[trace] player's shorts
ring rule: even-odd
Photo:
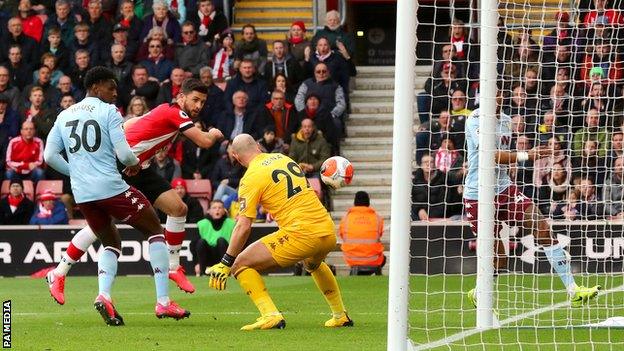
[[[122,171],[126,166],[120,166],[119,168],[123,179],[126,183],[142,192],[152,205],[161,194],[172,189],[170,184],[152,168],[141,169],[135,176],[129,177],[125,175]]]
[[[151,207],[150,203],[144,195],[138,190],[131,186],[127,191],[112,197],[105,199],[87,202],[79,204],[80,209],[91,229],[96,233],[105,228],[111,225],[112,217],[126,223],[131,224],[136,220],[141,212]]]
[[[293,265],[300,261],[307,259],[312,259],[312,261],[319,264],[324,260],[328,253],[334,250],[336,246],[336,237],[332,231],[330,235],[320,236],[304,236],[281,229],[260,239],[260,240],[269,250],[272,256],[281,267],[288,267]]]
[[[495,196],[495,208],[497,220],[506,222],[511,227],[516,226],[516,222],[520,222],[524,221],[525,213],[533,203],[529,198],[517,189],[515,185],[510,185],[506,190]],[[473,234],[477,235],[478,225],[478,200],[473,200],[463,199],[464,205],[467,218],[468,218]],[[494,225],[497,234],[500,229],[500,222]]]

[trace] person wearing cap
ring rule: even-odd
[[[9,194],[0,200],[0,225],[15,225],[28,224],[33,213],[34,209],[34,203],[24,194],[23,181],[19,178],[12,178],[10,181],[9,190]]]
[[[129,28],[120,23],[113,25],[112,34],[113,39],[111,43],[111,50],[113,45],[118,44],[124,47],[124,61],[128,62],[133,60],[137,53],[139,49],[139,45],[138,41],[129,39]],[[104,47],[102,50],[102,61],[107,62],[111,59],[112,51],[106,50]]]
[[[229,29],[229,27],[227,19],[223,13],[215,8],[212,0],[199,0],[197,3],[197,11],[193,11],[188,14],[188,21],[192,22],[198,30],[199,39],[209,45],[212,45],[222,37],[222,33]]]
[[[36,225],[68,224],[69,221],[66,209],[62,202],[58,200],[55,194],[50,190],[45,190],[39,197],[39,202],[30,220],[29,224]]]
[[[174,65],[180,68],[187,72],[187,77],[190,76],[198,77],[200,68],[209,62],[210,53],[208,47],[204,41],[199,40],[196,28],[193,22],[187,21],[182,24],[182,42],[176,44]]]
[[[310,41],[306,37],[306,29],[305,25],[303,21],[294,21],[291,25],[290,29],[286,36],[287,38],[287,48],[288,52],[300,65],[303,69],[305,62],[305,55],[306,49],[310,51]]]
[[[606,9],[607,0],[594,0],[594,9],[587,12],[584,18],[583,23],[586,28],[590,28],[598,21],[599,17],[604,17],[604,19],[600,19],[601,24],[605,25],[609,24],[618,26],[624,23],[623,19],[618,10],[614,9]]]
[[[360,266],[384,267],[386,260],[384,253],[384,247],[381,241],[384,229],[384,221],[370,205],[370,201],[369,194],[364,191],[358,191],[355,195],[353,207],[349,208],[341,220],[339,228],[339,235],[342,240],[341,250],[345,261],[350,267]]]
[[[186,205],[188,209],[186,219],[186,223],[196,223],[204,218],[204,210],[201,205],[197,199],[188,195],[187,190],[187,184],[185,179],[178,177],[171,180],[171,186],[176,192],[182,200]],[[158,214],[162,224],[166,222],[167,215],[158,209]]]

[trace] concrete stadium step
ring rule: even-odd
[[[358,125],[354,126],[347,126],[347,133],[349,137],[392,137],[393,127],[392,125]]]
[[[357,102],[394,102],[394,90],[385,90],[356,90],[352,92],[349,96],[352,103]]]
[[[393,114],[386,113],[384,114],[350,114],[346,122],[348,126],[363,125],[369,125],[392,124],[394,118]]]
[[[285,10],[301,8],[312,8],[312,2],[303,0],[303,1],[290,0],[274,1],[276,0],[260,1],[256,0],[250,1],[239,1],[236,5],[236,10],[253,9],[264,10],[262,9],[277,10]]]
[[[371,198],[379,197],[376,195],[383,195],[383,196],[391,194],[391,185],[383,185],[361,186],[349,185],[338,190],[337,193],[344,196],[348,195],[349,196],[354,196],[356,192],[364,190],[370,194]]]
[[[341,145],[341,150],[354,150],[371,149],[386,148],[391,150],[392,146],[392,138],[376,138],[372,139],[368,138],[361,138],[351,137],[346,139]]]
[[[259,26],[272,26],[269,24],[276,22],[299,21],[309,22],[312,15],[311,11],[279,11],[263,12],[255,10],[253,11],[240,11],[236,10],[235,20],[239,23],[243,22],[248,23],[252,23]],[[288,27],[284,29],[287,31]]]
[[[379,113],[393,113],[393,109],[394,105],[393,102],[351,102],[351,109],[352,113],[360,113],[364,114]]]
[[[355,89],[358,90],[394,90],[394,77],[355,77]],[[420,90],[424,89],[427,77],[417,77],[414,83],[414,87],[416,90]]]
[[[357,78],[385,78],[389,77],[394,78],[395,70],[394,66],[358,66],[357,69]],[[418,78],[428,78],[431,74],[432,70],[431,66],[427,65],[419,65],[415,66],[416,76]]]
[[[386,171],[391,169],[391,161],[390,160],[386,161],[352,161],[353,166],[356,173],[360,171],[366,171],[377,172]]]
[[[355,175],[350,186],[359,187],[366,187],[378,185],[388,186],[391,185],[392,176],[391,172],[364,173],[358,172],[356,171]]]
[[[341,150],[341,155],[353,162],[358,161],[392,161],[392,148],[382,148],[376,149],[351,149]]]

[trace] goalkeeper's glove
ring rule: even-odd
[[[206,273],[209,277],[209,287],[218,290],[225,290],[228,277],[230,276],[231,267],[234,262],[235,257],[231,256],[226,253],[222,259],[220,263],[214,265],[206,270]]]

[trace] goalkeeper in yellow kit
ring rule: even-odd
[[[261,314],[256,322],[242,327],[242,330],[267,329],[284,329],[285,320],[274,304],[258,272],[277,267],[287,267],[303,260],[306,270],[310,272],[317,286],[324,296],[331,308],[333,317],[324,324],[328,327],[341,327],[354,325],[345,310],[337,282],[328,265],[323,262],[328,253],[335,248],[336,242],[334,223],[308,183],[303,172],[293,160],[281,154],[269,154],[261,152],[255,140],[248,133],[236,136],[232,144],[234,156],[247,170],[240,182],[238,194],[240,206],[240,210],[227,251],[220,263],[209,268],[206,272],[210,277],[209,286],[218,290],[225,290],[228,275],[232,274],[257,307]],[[257,206],[260,205],[274,217],[279,226],[278,231],[266,236],[242,250],[249,236],[252,221],[256,216]]]

